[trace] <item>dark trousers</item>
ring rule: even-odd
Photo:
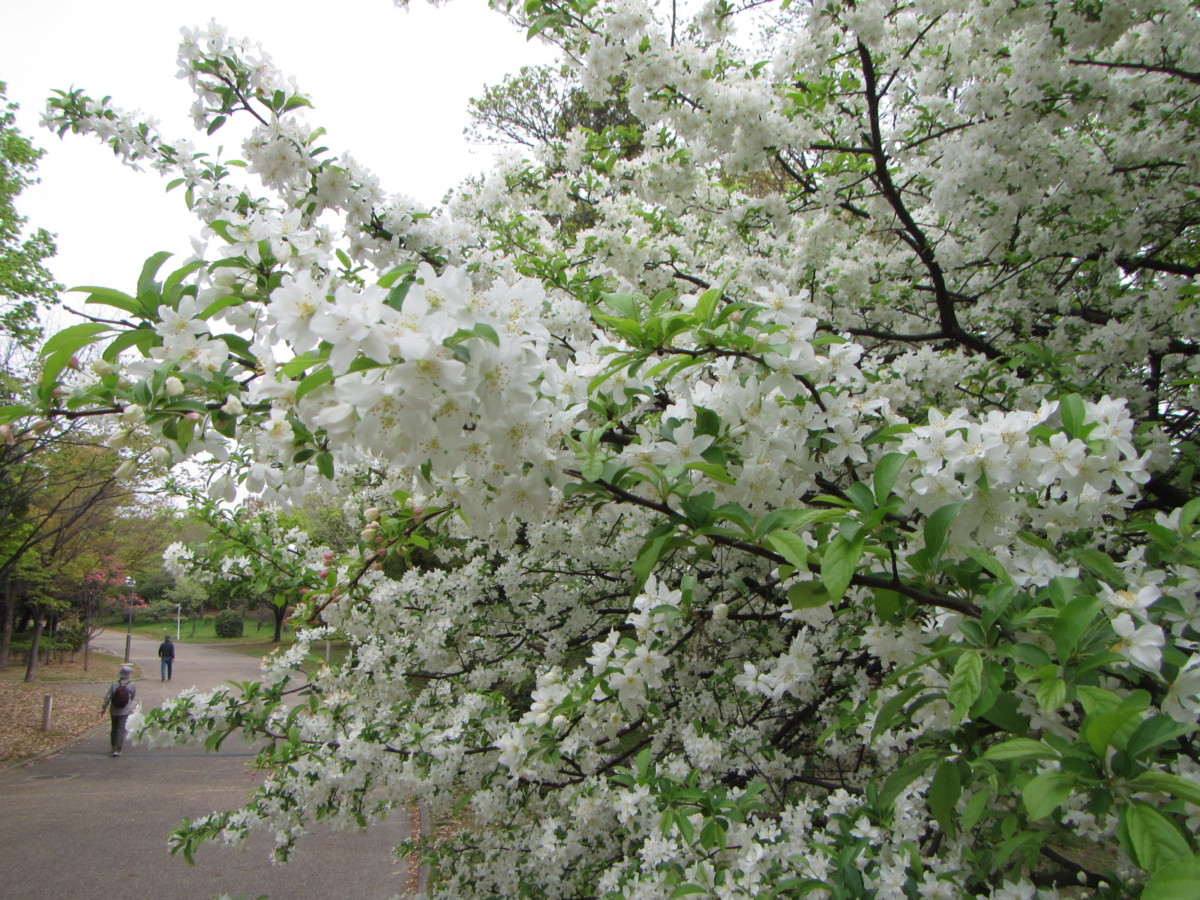
[[[111,734],[110,739],[111,747],[113,752],[119,752],[122,750],[126,734],[126,723],[127,715],[113,715],[111,718]]]
[[[162,680],[170,680],[172,674],[173,662],[173,658],[162,657],[161,660],[161,664],[160,668]]]

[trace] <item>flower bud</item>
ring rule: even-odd
[[[91,364],[91,371],[99,377],[103,377],[114,374],[116,370],[112,364],[105,360],[101,359],[96,359]]]
[[[130,437],[130,430],[123,428],[116,431],[106,439],[105,444],[108,448],[115,450],[121,449],[128,445]]]
[[[136,426],[145,422],[145,411],[143,407],[135,405],[126,406],[121,415],[122,421],[129,426]]]
[[[130,458],[123,461],[117,468],[114,474],[117,479],[125,480],[131,477],[137,471],[137,459]]]
[[[221,409],[225,413],[232,416],[238,416],[244,414],[244,409],[240,401],[236,396],[230,395]]]
[[[186,413],[185,418],[189,421],[193,422],[197,422],[201,420],[201,415],[198,413],[193,411]]]
[[[380,515],[380,510],[376,507],[372,506],[367,508],[364,512],[364,517],[367,522],[378,522]]]
[[[153,447],[150,451],[151,458],[157,465],[165,466],[170,465],[172,453],[167,447],[159,445]]]
[[[164,383],[164,389],[166,394],[171,397],[177,397],[184,393],[184,386],[182,381],[178,378],[174,376],[169,376]]]

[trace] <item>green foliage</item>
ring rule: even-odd
[[[37,321],[37,307],[54,303],[59,287],[43,262],[55,254],[55,244],[50,234],[40,229],[24,237],[25,220],[15,209],[15,198],[33,182],[32,174],[42,153],[14,126],[16,105],[5,101],[5,83],[0,82],[0,332],[6,333],[20,345],[30,349],[42,333]]]
[[[243,636],[244,630],[244,623],[241,612],[234,610],[224,610],[217,615],[214,623],[216,635],[221,638],[239,638]]]

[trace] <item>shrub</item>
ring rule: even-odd
[[[214,624],[216,635],[221,638],[234,638],[243,636],[244,624],[243,619],[240,613],[234,610],[225,610],[218,614],[215,619]]]

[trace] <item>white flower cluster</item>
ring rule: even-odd
[[[445,896],[759,897],[770,891],[881,898],[1055,897],[1110,884],[1129,893],[1196,847],[1195,767],[1186,754],[1200,707],[1200,559],[1190,470],[1200,366],[1194,239],[1200,25],[1193,3],[1097,4],[798,3],[771,12],[706,3],[688,25],[638,0],[596,5],[530,2],[508,14],[568,47],[581,91],[561,113],[571,133],[463,188],[446,216],[389,193],[354,159],[327,157],[297,113],[307,101],[258,50],[213,28],[186,36],[181,62],[206,129],[249,117],[237,170],[79,93],[55,101],[54,126],[98,134],[131,163],[147,162],[181,182],[206,230],[192,263],[137,297],[98,293],[138,326],[102,332],[117,354],[69,402],[124,411],[110,446],[128,446],[137,427],[159,428],[170,460],[206,451],[229,466],[211,494],[229,500],[240,486],[282,503],[328,488],[360,532],[345,552],[326,551],[278,528],[244,523],[247,551],[171,551],[172,564],[226,578],[265,578],[258,560],[277,560],[279,596],[300,597],[320,624],[267,670],[280,692],[311,641],[335,634],[348,642],[347,660],[314,673],[304,711],[292,714],[267,691],[247,699],[186,697],[155,720],[178,736],[209,736],[235,722],[275,743],[276,766],[242,813],[200,822],[206,834],[272,829],[285,856],[311,814],[354,824],[418,796],[438,817],[471,811],[458,832],[425,839]],[[1100,846],[1075,862],[1077,832]]]

